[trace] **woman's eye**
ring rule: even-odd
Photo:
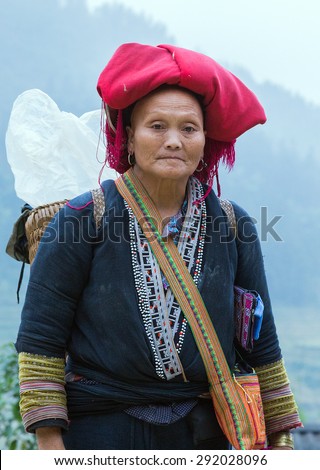
[[[195,131],[195,128],[192,126],[186,126],[184,129],[187,133],[191,133]]]
[[[160,123],[156,123],[151,126],[151,127],[155,129],[162,129],[163,127]]]

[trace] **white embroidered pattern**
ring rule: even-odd
[[[154,355],[156,374],[162,378],[168,380],[182,373],[178,355],[183,345],[187,323],[176,300],[170,288],[165,292],[163,284],[162,273],[144,234],[133,213],[125,201],[129,214],[129,228],[133,270],[139,306],[145,328]],[[192,204],[203,196],[203,189],[201,183],[195,178],[190,178],[188,186],[188,208],[178,242],[178,249],[190,272],[193,271],[193,280],[197,283],[201,272],[203,251],[206,229],[206,206],[204,201],[198,204]]]

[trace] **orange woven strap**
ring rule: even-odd
[[[160,234],[161,222],[161,216],[141,182],[130,169],[126,173],[116,180],[117,189],[130,206],[150,244],[152,250],[182,310],[188,321],[205,366],[210,384],[210,391],[218,419],[226,435],[233,446],[237,449],[248,449],[253,448],[255,441],[254,425],[249,418],[245,407],[241,399],[210,318],[201,296],[191,276],[172,239],[163,239]]]

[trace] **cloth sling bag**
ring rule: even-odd
[[[115,181],[118,191],[128,203],[137,219],[166,278],[189,324],[206,369],[209,383],[209,389],[218,421],[224,433],[234,448],[240,450],[263,448],[265,443],[265,436],[264,423],[261,405],[260,410],[245,388],[248,383],[250,391],[250,385],[255,385],[253,395],[260,396],[260,389],[256,390],[257,379],[250,378],[246,375],[241,385],[239,380],[232,374],[226,360],[216,333],[200,293],[191,276],[173,241],[170,237],[163,239],[161,235],[161,216],[144,187],[130,168],[126,173]]]

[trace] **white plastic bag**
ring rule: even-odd
[[[100,139],[99,148],[100,118],[100,110],[89,112],[79,118],[73,114],[61,111],[56,104],[47,94],[37,89],[30,89],[18,96],[13,105],[6,135],[6,148],[7,158],[15,178],[15,189],[17,196],[34,207],[64,199],[69,199],[91,189],[98,187],[98,178],[105,156],[105,148]],[[103,179],[114,178],[118,175],[115,171],[105,167]]]

